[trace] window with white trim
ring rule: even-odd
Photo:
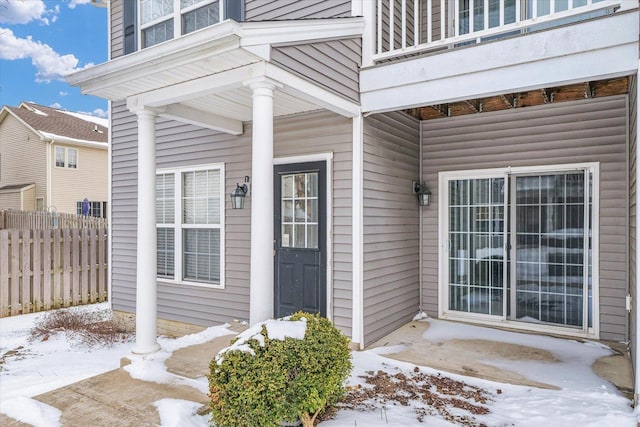
[[[225,19],[242,20],[244,13],[244,0],[139,0],[139,22],[141,49],[172,39],[177,35],[183,35],[219,23],[223,14]],[[126,9],[124,13],[125,38],[128,37],[128,43],[125,49],[128,54],[135,46],[135,38],[130,30],[135,18],[135,11]]]
[[[223,181],[224,173],[222,164],[204,167],[179,169],[160,171],[156,177],[157,264],[157,276],[161,279],[166,279],[179,283],[203,284],[223,288],[223,254],[224,192]]]
[[[77,169],[78,165],[78,150],[74,148],[70,148],[57,146],[55,149],[55,166],[60,168],[64,168]]]
[[[77,215],[81,215],[102,218],[106,218],[107,214],[107,201],[89,201],[85,203],[84,201],[76,201],[76,211]]]

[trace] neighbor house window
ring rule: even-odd
[[[139,11],[140,38],[143,49],[171,39],[178,35],[186,34],[221,22],[221,15],[224,15],[224,19],[231,19],[242,22],[244,13],[244,0],[139,0]],[[135,50],[136,43],[135,36],[132,30],[135,24],[136,18],[135,10],[125,9],[123,15],[123,23],[125,34],[125,54]]]
[[[39,211],[43,211],[45,210],[44,203],[44,198],[42,197],[37,197],[36,200],[36,210]]]
[[[224,206],[223,169],[221,165],[166,171],[158,174],[156,180],[157,257],[157,277],[184,283],[206,284],[222,287],[223,283],[223,210]]]
[[[55,147],[55,163],[56,167],[64,168],[65,167],[72,169],[77,169],[78,161],[78,150],[74,148],[59,147]]]
[[[76,211],[77,215],[83,215],[101,218],[106,218],[107,214],[107,201],[90,201],[85,205],[83,201],[76,201]]]

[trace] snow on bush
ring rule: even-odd
[[[284,319],[271,320],[256,325],[238,336],[230,346],[222,350],[211,362],[209,380],[212,413],[211,424],[220,427],[242,425],[279,426],[282,421],[301,420],[305,426],[312,426],[318,414],[338,400],[344,393],[344,382],[352,369],[348,338],[337,330],[327,318],[300,312]]]

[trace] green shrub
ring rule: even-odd
[[[312,426],[317,415],[334,403],[344,394],[344,383],[352,368],[350,359],[349,340],[335,328],[329,320],[320,316],[299,312],[289,318],[278,320],[271,320],[255,326],[238,336],[227,349],[222,350],[211,362],[209,380],[212,415],[211,424],[220,427],[243,426],[279,426],[282,421],[302,420],[304,426]],[[303,331],[304,339],[292,338],[290,333],[285,338],[278,330],[282,329]]]

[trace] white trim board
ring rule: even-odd
[[[327,258],[326,265],[326,300],[327,318],[333,322],[333,289],[334,285],[333,280],[333,182],[333,152],[327,152],[325,153],[318,153],[306,155],[288,156],[274,157],[273,161],[273,165],[281,165],[324,161],[326,164],[326,245]]]

